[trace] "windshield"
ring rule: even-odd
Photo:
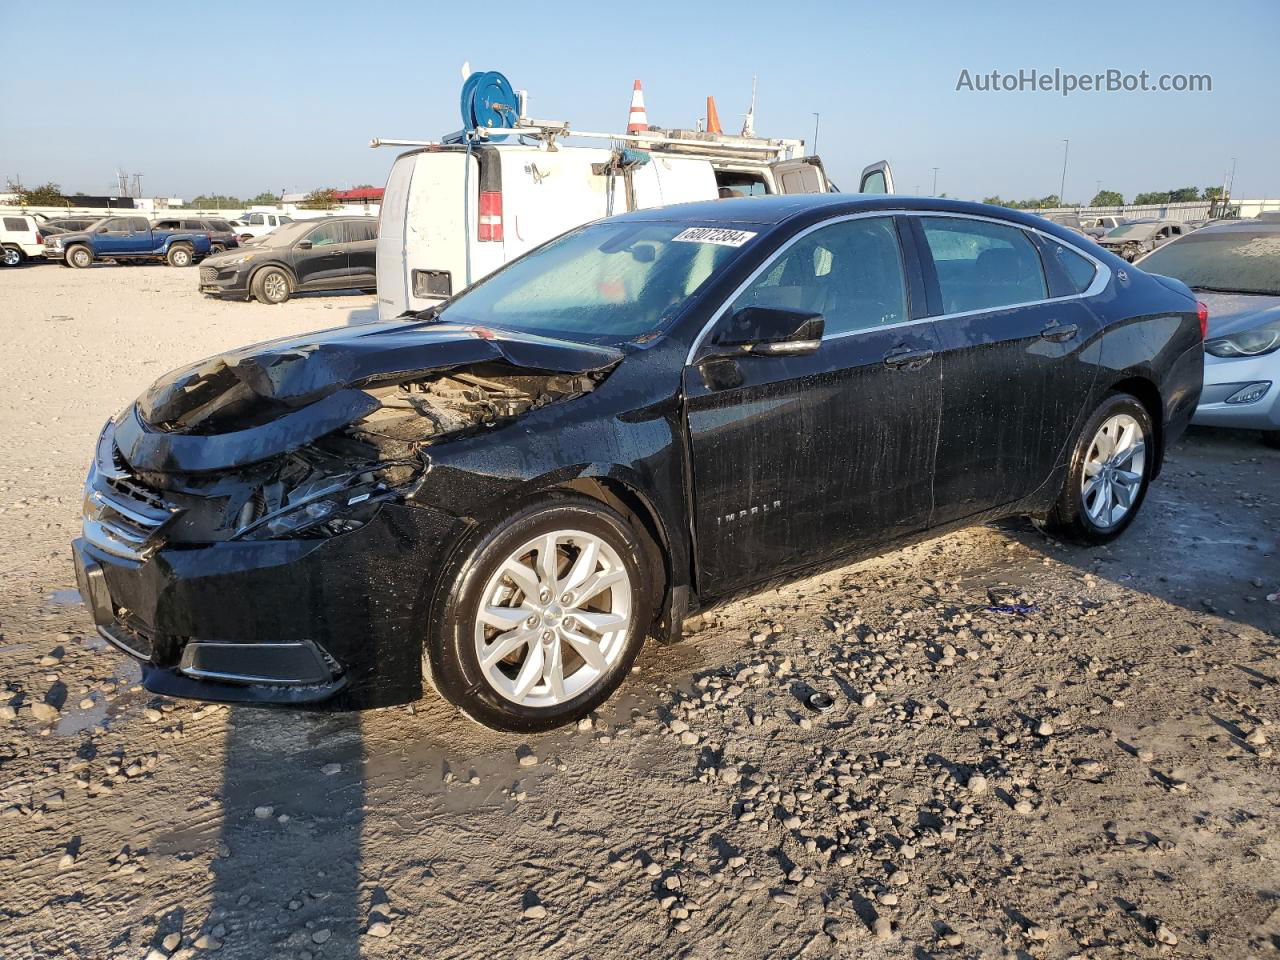
[[[724,268],[759,232],[756,224],[741,224],[731,228],[694,226],[686,222],[604,222],[580,228],[519,259],[451,302],[439,316],[446,322],[486,325],[590,342],[620,342],[664,327],[715,272]]]
[[[281,247],[288,246],[298,239],[313,225],[305,222],[299,222],[280,226],[258,240],[257,245],[261,247]]]
[[[1143,259],[1140,264],[1143,270],[1173,277],[1193,288],[1205,288],[1228,292],[1280,295],[1280,231],[1233,229],[1194,233],[1162,247]]]

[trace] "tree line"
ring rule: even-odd
[[[7,184],[7,192],[15,194],[19,205],[42,207],[75,205],[75,195],[64,194],[60,185],[51,181],[37,186],[27,187],[9,180]],[[193,209],[216,209],[220,210],[239,209],[256,205],[275,205],[281,202],[281,196],[273,191],[264,191],[254,196],[243,199],[230,195],[215,194],[211,195],[200,194],[183,205]],[[311,191],[299,206],[306,209],[330,209],[336,206],[336,188],[326,187]],[[361,184],[352,189],[371,189],[373,184]]]
[[[1200,188],[1189,186],[1165,191],[1150,191],[1136,194],[1131,202],[1136,205],[1159,205],[1163,204],[1215,200],[1222,197],[1222,189],[1219,185]],[[1033,209],[1081,206],[1081,204],[1064,203],[1058,195],[1052,194],[1043,197],[1020,200],[1005,200],[997,195],[984,198],[984,203],[1016,209]],[[1092,207],[1124,206],[1126,202],[1121,192],[1103,189],[1098,191],[1087,206]]]

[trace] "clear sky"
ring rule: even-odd
[[[1236,157],[1235,195],[1280,197],[1280,6],[1275,0],[1004,2],[754,2],[530,3],[322,2],[115,3],[61,0],[56,3],[8,3],[0,14],[6,94],[0,99],[0,179],[20,175],[26,184],[53,180],[69,191],[108,193],[118,169],[142,173],[145,195],[236,194],[384,182],[395,151],[366,146],[372,136],[432,139],[457,128],[461,64],[502,71],[529,93],[532,116],[568,120],[581,129],[623,130],[634,78],[643,80],[651,124],[691,127],[713,93],[725,128],[736,133],[748,102],[752,75],[760,77],[755,127],[761,135],[813,138],[814,111],[820,112],[819,151],[837,184],[853,184],[862,165],[890,159],[900,193],[931,192],[937,166],[937,191],[964,198],[1041,196],[1059,191],[1065,137],[1070,141],[1065,197],[1086,202],[1100,183],[1129,197],[1139,191],[1219,184]],[[957,92],[962,69],[973,75],[1034,69],[1045,71],[1210,74],[1212,93]]]

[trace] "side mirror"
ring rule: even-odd
[[[103,227],[97,230],[97,234],[106,234],[109,232],[109,228]]]
[[[308,250],[313,248],[313,243],[309,240],[300,240],[296,245],[298,249],[304,250]]]
[[[722,347],[733,348],[733,352],[763,355],[800,355],[812,353],[818,349],[824,330],[824,319],[822,313],[767,307],[747,307],[735,312],[717,334],[713,342]]]

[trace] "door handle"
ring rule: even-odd
[[[889,351],[885,356],[883,361],[886,366],[893,369],[917,370],[923,367],[933,359],[934,354],[932,350],[917,351],[904,347],[900,347]]]
[[[1074,324],[1060,325],[1055,321],[1046,326],[1038,335],[1043,339],[1053,342],[1064,342],[1073,338],[1078,332],[1078,326]]]

